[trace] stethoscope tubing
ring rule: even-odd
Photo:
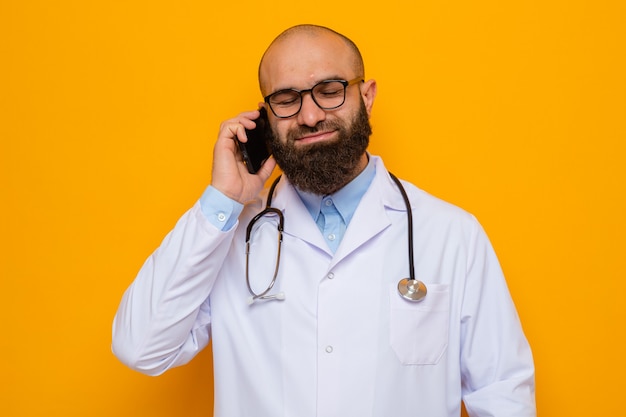
[[[408,245],[409,274],[410,280],[415,280],[414,254],[413,247],[413,224],[412,207],[409,200],[408,196],[401,182],[395,175],[389,172],[388,173],[392,179],[396,184],[404,200],[407,209]]]
[[[281,249],[283,237],[284,223],[284,217],[282,211],[276,208],[271,207],[272,200],[275,189],[282,176],[278,176],[274,181],[269,189],[265,209],[253,217],[246,228],[246,284],[251,295],[248,300],[250,305],[257,299],[268,300],[285,300],[284,292],[268,295],[274,286],[279,272]],[[250,242],[253,226],[257,221],[269,213],[273,213],[279,218],[278,229],[278,243],[276,263],[272,279],[266,290],[260,293],[256,293],[251,287],[249,273],[249,264]],[[427,290],[424,283],[415,279],[414,253],[413,236],[413,223],[412,208],[407,194],[400,180],[393,173],[387,172],[395,183],[403,198],[407,211],[409,278],[401,279],[398,284],[398,290],[401,296],[405,299],[412,302],[419,302],[426,296]]]

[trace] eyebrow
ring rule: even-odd
[[[330,76],[319,78],[321,79],[317,79],[307,88],[303,88],[289,87],[279,88],[268,94],[272,94],[279,91],[290,90],[300,91],[309,89],[320,83],[324,81],[331,80],[346,80],[346,82],[349,78],[337,75],[333,75],[335,76]]]

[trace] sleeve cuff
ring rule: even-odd
[[[225,231],[230,230],[237,222],[239,216],[243,209],[243,204],[231,199],[212,186],[208,186],[200,198],[200,204],[202,212],[210,223],[220,230]]]

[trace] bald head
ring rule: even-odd
[[[310,58],[320,59],[319,65],[323,66],[326,60],[330,59],[337,54],[341,55],[347,66],[349,71],[353,73],[352,78],[364,76],[364,66],[361,54],[355,43],[344,35],[326,27],[308,24],[291,27],[280,34],[268,47],[261,60],[258,73],[260,89],[263,95],[269,94],[272,87],[269,79],[278,68],[282,71],[288,71],[299,63],[297,53],[300,52],[306,54],[310,52],[315,55]]]

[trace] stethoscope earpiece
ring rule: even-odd
[[[284,301],[286,297],[284,292],[280,292],[278,293],[269,295],[265,295],[251,296],[247,299],[248,303],[248,305],[252,305],[255,301],[259,301],[272,300]]]
[[[407,300],[414,302],[418,302],[423,300],[427,293],[427,289],[424,283],[418,280],[405,278],[398,282],[398,290],[401,296]]]

